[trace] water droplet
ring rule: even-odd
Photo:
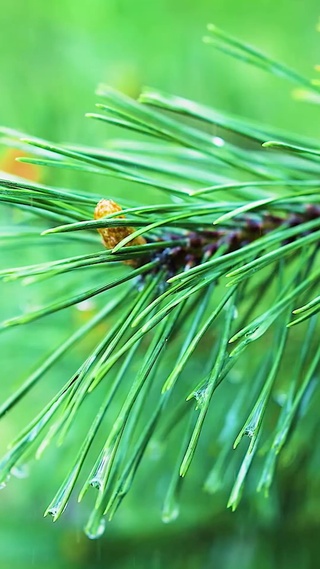
[[[29,470],[28,465],[24,464],[23,465],[15,466],[11,469],[11,474],[15,477],[19,479],[24,479],[28,477],[29,475]]]
[[[214,136],[212,140],[213,144],[218,147],[221,147],[225,145],[225,141],[220,137],[216,136]]]
[[[99,521],[95,520],[93,520],[91,524],[89,520],[89,522],[85,528],[85,532],[88,538],[94,540],[92,539],[97,539],[102,536],[105,530],[106,524],[105,518],[101,518]]]
[[[56,507],[50,507],[52,508],[48,509],[46,513],[50,515],[54,518],[55,518],[58,512],[58,508]]]
[[[162,521],[165,523],[170,523],[177,519],[179,515],[179,506],[176,502],[174,504],[164,510],[162,514]]]
[[[97,476],[93,477],[89,482],[91,486],[100,490],[101,486],[102,486],[101,479]]]
[[[66,498],[64,489],[62,489],[57,495],[49,506],[45,512],[44,516],[48,515],[48,514],[52,516],[54,521],[64,512],[67,506],[68,502]]]
[[[9,473],[0,483],[0,490],[4,489],[7,485],[8,482],[10,478],[10,477]]]
[[[249,426],[247,426],[244,431],[243,433],[244,435],[250,437],[248,438],[252,438],[254,436],[254,432],[255,433],[253,428]]]
[[[78,304],[76,308],[80,311],[89,311],[94,309],[94,303],[90,298],[79,303]]]
[[[105,474],[108,467],[111,454],[109,450],[105,450],[98,464],[92,477],[89,482],[89,484],[93,487],[97,488],[99,490],[103,487]]]
[[[273,394],[273,398],[276,403],[281,407],[283,407],[285,404],[288,398],[288,396],[286,393],[282,392],[278,392]]]
[[[248,338],[252,337],[259,328],[259,326],[257,326],[250,329],[250,330],[245,333],[245,337]]]
[[[151,439],[148,446],[148,456],[152,459],[150,460],[158,461],[161,457],[163,454],[163,443],[159,440],[155,440]]]
[[[194,398],[196,399],[197,403],[197,404],[196,408],[199,409],[204,405],[207,399],[207,389],[205,388],[201,389],[197,390],[199,391],[194,392]]]

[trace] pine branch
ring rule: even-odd
[[[157,441],[165,456],[175,457],[161,515],[166,522],[176,519],[185,476],[192,467],[202,472],[206,492],[229,491],[228,507],[237,508],[252,470],[256,469],[257,491],[269,492],[284,445],[293,445],[297,457],[303,450],[303,440],[290,440],[290,433],[303,429],[303,415],[308,412],[308,394],[319,370],[320,352],[313,339],[318,332],[320,204],[319,192],[320,152],[317,142],[240,119],[181,98],[147,88],[136,101],[101,85],[99,111],[86,116],[119,127],[142,137],[110,142],[107,150],[76,145],[58,145],[2,128],[3,143],[29,150],[35,157],[20,159],[33,164],[63,168],[131,181],[135,198],[119,200],[113,195],[102,196],[46,186],[22,180],[0,179],[0,201],[6,206],[19,208],[25,221],[10,234],[5,227],[0,237],[3,248],[28,238],[49,248],[59,238],[61,258],[33,264],[1,269],[0,276],[10,286],[11,281],[42,285],[46,294],[49,279],[72,283],[65,293],[35,309],[3,321],[0,330],[36,321],[95,297],[100,307],[87,323],[56,347],[0,408],[0,418],[23,400],[67,351],[105,321],[105,331],[77,369],[11,445],[0,464],[0,483],[5,484],[16,466],[34,453],[39,458],[50,443],[66,444],[71,431],[80,443],[66,470],[66,476],[45,513],[58,520],[79,486],[79,500],[94,486],[96,499],[86,529],[89,537],[99,537],[105,528],[105,515],[111,520],[133,483],[143,461],[148,469],[150,441]],[[263,70],[285,78],[318,96],[318,86],[281,64],[211,26],[206,42]],[[226,138],[216,137],[181,120],[182,115],[222,127]],[[79,246],[79,254],[67,255],[64,249],[71,240]],[[242,136],[242,147],[229,140],[229,132]],[[33,219],[42,221],[38,233],[30,229]],[[150,192],[162,197],[148,205]],[[82,405],[89,411],[83,420]],[[243,452],[243,438],[250,439]],[[79,434],[85,420],[85,436]],[[248,139],[255,150],[246,149]],[[263,465],[256,458],[263,452]],[[158,458],[158,471],[165,467]]]

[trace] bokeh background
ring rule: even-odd
[[[252,44],[310,77],[317,77],[313,66],[320,62],[320,36],[316,29],[319,16],[319,3],[315,0],[240,0],[53,0],[0,0],[0,124],[54,141],[101,145],[110,137],[123,134],[84,118],[84,113],[94,110],[96,85],[102,81],[135,98],[143,85],[150,85],[252,119],[315,138],[319,136],[319,121],[316,106],[297,101],[292,94],[292,85],[227,58],[201,42],[207,22],[212,22],[238,38]],[[26,473],[20,472],[0,494],[0,569],[27,569],[42,565],[49,569],[105,567],[215,567],[312,567],[314,559],[310,552],[317,530],[302,532],[300,542],[290,526],[279,531],[276,540],[268,524],[256,527],[253,515],[240,509],[234,514],[224,511],[224,504],[214,504],[212,511],[219,511],[219,523],[213,518],[201,519],[201,496],[190,496],[190,508],[175,526],[164,526],[157,520],[157,512],[129,497],[125,516],[119,516],[102,540],[92,543],[81,533],[85,516],[72,506],[57,525],[41,517],[58,484],[50,484],[52,476],[57,480],[62,476],[58,453],[48,453],[40,464],[32,467],[32,476],[21,480]],[[53,325],[45,322],[34,325],[26,332],[13,330],[1,336],[1,401],[35,365],[60,339],[60,325],[74,329],[86,316],[79,310],[68,324],[58,316]],[[36,168],[24,172],[33,179],[106,193],[105,181],[57,171],[41,171]],[[14,285],[4,284],[0,290],[0,315],[2,319],[19,311],[21,290]],[[35,260],[34,249],[22,245],[0,253],[1,266],[25,264]],[[7,418],[1,427],[1,452],[29,415],[25,409],[25,417],[20,411]],[[16,174],[23,174],[14,160],[16,153],[11,149],[0,149],[0,169]],[[69,376],[82,355],[80,346],[73,355],[73,361],[65,360],[58,372]],[[35,395],[34,406],[42,400],[43,390],[54,393],[54,373]],[[37,251],[37,260],[45,259],[45,253]],[[1,215],[5,224],[8,213],[5,208]]]

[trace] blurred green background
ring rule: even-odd
[[[2,0],[0,22],[0,124],[51,140],[102,145],[109,136],[122,136],[119,132],[84,118],[85,112],[94,110],[96,85],[103,81],[135,98],[143,85],[150,85],[246,117],[316,138],[319,130],[316,107],[296,101],[292,95],[292,86],[228,58],[202,43],[206,24],[211,21],[228,32],[292,66],[309,77],[315,76],[314,65],[320,62],[319,35],[316,31],[320,4],[315,0],[306,3],[301,0],[241,0],[100,0]],[[0,569],[27,569],[42,565],[48,568],[117,567],[221,567],[316,567],[310,546],[315,540],[311,530],[298,540],[291,527],[279,528],[270,546],[270,529],[267,524],[256,527],[254,513],[240,508],[235,515],[225,511],[223,503],[210,504],[207,519],[203,520],[196,513],[205,497],[189,495],[191,510],[186,512],[182,521],[170,527],[150,520],[159,518],[155,506],[137,508],[137,502],[130,496],[127,503],[126,518],[121,512],[100,542],[91,542],[81,533],[86,513],[73,505],[56,525],[42,519],[42,514],[63,474],[60,453],[50,452],[39,465],[32,465],[32,476],[25,480],[13,479],[0,496]],[[4,395],[10,392],[12,380],[16,385],[59,340],[63,318],[32,325],[29,333],[13,330],[1,336],[1,366]],[[83,187],[87,185],[96,192],[106,193],[105,181],[88,179],[57,172],[36,172],[42,181]],[[19,289],[8,284],[1,287],[1,319],[20,310]],[[1,266],[17,265],[35,261],[34,250],[22,245],[1,256]],[[5,421],[1,433],[1,452],[26,419],[19,410]],[[0,154],[0,168],[18,174],[11,153],[4,149]],[[59,367],[59,374],[69,375],[82,356],[80,347],[71,362],[67,358]],[[43,400],[43,389],[54,392],[54,372],[45,386],[35,394],[34,405]],[[69,324],[73,330],[84,317],[80,312]],[[50,484],[49,472],[54,474],[54,483]],[[2,219],[8,215],[5,208]]]

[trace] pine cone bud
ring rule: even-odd
[[[98,231],[102,237],[102,240],[105,247],[112,250],[120,241],[134,232],[134,228],[123,226],[119,227],[113,227],[99,228]],[[108,214],[122,211],[122,207],[112,200],[102,199],[98,203],[94,211],[94,219],[101,219]],[[138,236],[127,244],[129,246],[134,246],[146,244],[146,240],[142,236]],[[134,261],[128,260],[124,262],[135,265]],[[124,219],[125,215],[119,215],[116,219]]]

